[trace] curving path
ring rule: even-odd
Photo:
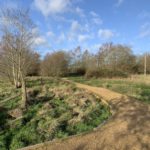
[[[104,99],[104,103],[106,101],[111,107],[113,114],[111,118],[102,126],[96,130],[90,133],[71,137],[64,140],[57,140],[52,142],[48,142],[24,148],[21,150],[150,150],[150,105],[142,103],[134,99],[106,89],[97,87],[94,87],[82,84],[76,83],[77,87],[85,89],[98,95]]]

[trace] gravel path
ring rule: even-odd
[[[142,103],[134,99],[106,89],[97,87],[94,87],[82,84],[76,83],[77,87],[82,88],[83,88],[100,96],[106,102],[110,105],[113,113],[112,117],[101,127],[95,131],[94,131],[90,133],[72,137],[62,140],[56,140],[52,142],[47,142],[40,144],[39,144],[22,149],[23,150],[150,150],[150,105]]]

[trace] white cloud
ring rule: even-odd
[[[86,34],[80,34],[78,37],[78,41],[80,42],[84,42],[89,39],[90,39],[90,36]]]
[[[95,22],[92,22],[94,21],[90,19],[89,21],[85,20],[87,21],[83,21],[81,24],[78,20],[73,20],[71,24],[70,29],[66,35],[67,35],[67,39],[71,42],[77,42],[82,43],[80,42],[85,42],[90,39],[93,39],[94,35],[94,32],[92,27],[91,26],[96,23],[98,24],[102,22],[99,20],[95,20]]]
[[[50,31],[46,33],[46,36],[49,38],[51,38],[51,42],[53,42],[57,43],[55,42],[59,43],[64,42],[66,39],[66,37],[63,31],[60,31],[62,32],[58,35],[57,35],[51,31]]]
[[[98,14],[96,12],[92,11],[90,11],[90,15],[92,15],[94,17],[98,17]]]
[[[96,12],[92,11],[91,10],[90,14],[92,17],[91,22],[92,20],[92,23],[99,25],[103,23],[103,21]]]
[[[143,11],[137,16],[142,19],[149,18],[150,18],[150,12],[144,11]]]
[[[32,34],[37,35],[39,33],[39,29],[40,28],[36,27],[32,29]]]
[[[45,34],[49,37],[54,38],[55,36],[55,34],[51,31],[49,31]]]
[[[103,23],[103,20],[99,18],[93,18],[92,21],[93,23],[99,25]]]
[[[150,22],[148,22],[146,23],[141,26],[141,29],[139,37],[142,38],[146,37],[150,37]]]
[[[103,39],[109,39],[115,36],[114,32],[109,29],[100,29],[98,32],[98,36]]]
[[[59,43],[64,42],[66,38],[65,39],[65,34],[62,32],[58,38],[57,41]]]
[[[64,12],[67,11],[71,4],[71,0],[34,0],[34,4],[37,9],[41,11],[41,13],[45,16],[59,14]]]
[[[85,32],[89,32],[90,31],[90,27],[89,23],[86,23],[84,26],[84,30]]]
[[[99,43],[100,44],[97,44],[93,45],[91,49],[95,50],[99,50],[99,48],[103,45]]]
[[[34,40],[34,42],[36,46],[45,45],[47,42],[44,36],[38,36],[40,37],[36,37]]]
[[[77,14],[81,17],[85,17],[84,10],[79,7],[76,7],[76,10],[75,10]]]
[[[144,23],[141,27],[141,29],[145,29],[150,27],[150,22],[148,22]]]
[[[71,26],[71,31],[73,32],[80,31],[81,30],[81,26],[77,20],[73,20],[75,21],[72,21]]]
[[[89,40],[90,35],[89,37],[90,33],[89,25],[88,23],[82,24],[78,23],[80,22],[76,20],[73,20],[71,24],[70,29],[67,35],[68,40],[71,41],[79,41],[77,42],[86,41],[88,38]]]
[[[118,7],[125,1],[123,0],[117,0],[117,4],[116,2],[115,6]]]

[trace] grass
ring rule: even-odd
[[[125,78],[123,79],[119,78],[109,79],[102,78],[97,79],[95,78],[87,79],[83,77],[70,77],[69,79],[74,81],[77,82],[94,86],[107,88],[114,91],[133,97],[143,102],[150,103],[150,75],[145,76],[141,75],[134,75],[129,78]]]
[[[0,115],[0,150],[6,150],[8,149],[13,150],[27,146],[59,138],[64,138],[69,136],[78,134],[89,131],[98,126],[111,115],[108,106],[105,106],[97,96],[88,93],[83,90],[79,89],[74,85],[57,78],[43,78],[43,81],[39,78],[27,78],[28,104],[28,109],[24,113],[22,118],[15,120],[15,118],[10,115],[9,111],[17,109],[20,105],[21,98],[22,97],[18,96],[0,104],[0,111],[2,112]],[[10,84],[0,81],[0,101],[4,101],[5,99],[13,96],[20,93],[22,91],[13,89]]]

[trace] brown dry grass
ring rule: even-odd
[[[109,103],[112,108],[113,112],[114,112],[111,119],[107,122],[100,128],[95,131],[90,133],[72,137],[64,140],[57,140],[52,142],[48,142],[29,147],[22,149],[23,150],[78,150],[149,150],[150,148],[150,105],[145,104],[123,95],[101,88],[93,87],[81,84],[77,84],[78,87],[81,88],[87,89],[89,91],[99,95],[103,98]]]
[[[147,76],[143,75],[131,75],[130,77],[126,78],[110,78],[112,79],[108,78],[109,79],[103,78],[106,80],[116,80],[119,81],[117,80],[124,81],[135,83],[139,83],[150,84],[150,75],[145,75]]]

